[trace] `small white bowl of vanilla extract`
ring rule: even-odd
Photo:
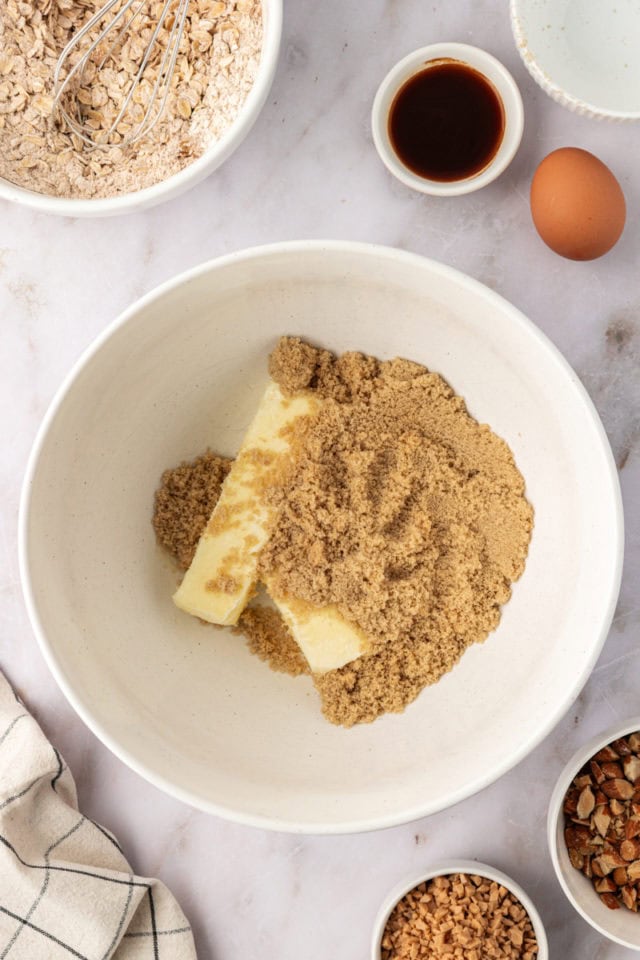
[[[397,63],[387,75],[378,89],[372,109],[372,130],[375,146],[382,160],[391,173],[408,186],[424,193],[440,196],[453,196],[472,192],[495,180],[507,167],[517,152],[523,133],[524,113],[520,91],[508,70],[492,55],[474,46],[456,43],[438,43],[418,49]]]

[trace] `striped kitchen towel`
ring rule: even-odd
[[[178,904],[163,883],[135,876],[114,837],[78,812],[75,783],[68,767],[18,699],[0,671],[0,960],[111,960],[195,960],[196,955],[191,930]]]

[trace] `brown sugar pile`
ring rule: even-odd
[[[187,570],[191,563],[200,537],[219,498],[223,482],[229,471],[233,461],[208,451],[204,455],[171,469],[165,470],[155,496],[152,522],[158,543],[170,553],[182,570]],[[270,664],[272,669],[294,675],[309,673],[308,665],[298,646],[276,610],[266,606],[250,606],[242,613],[237,630],[246,636],[251,651]]]
[[[178,467],[164,471],[159,488],[155,493],[153,524],[158,543],[170,552],[183,570],[187,570],[191,563],[201,534],[218,500],[223,482],[231,467],[232,461],[208,451],[191,462],[183,462]]]
[[[335,604],[344,617],[361,628],[371,643],[367,654],[340,669],[313,677],[326,718],[344,726],[371,721],[385,712],[400,712],[427,686],[451,669],[470,645],[482,641],[500,622],[500,608],[511,596],[510,584],[523,573],[534,517],[524,493],[524,483],[506,443],[468,414],[464,403],[439,375],[407,360],[383,361],[351,352],[339,357],[294,338],[284,337],[270,356],[270,374],[286,395],[307,389],[324,398],[319,413],[297,426],[291,468],[269,495],[278,519],[259,560],[259,580],[268,580],[271,595],[303,600],[319,606]],[[239,627],[249,636],[251,649],[277,669],[296,674],[306,671],[299,649],[275,610],[246,610]],[[172,499],[163,514],[174,519],[183,510],[183,520],[167,535],[167,523],[158,524],[158,505],[164,506],[163,487],[176,471],[168,471],[156,499],[156,530],[160,541],[185,567],[210,514],[196,498]],[[210,455],[209,468],[217,471],[211,490],[216,497],[229,464]],[[207,469],[207,461],[200,457],[199,469]]]
[[[523,572],[532,526],[532,510],[524,495],[524,483],[506,443],[467,414],[465,405],[440,376],[406,360],[379,361],[353,353],[338,358],[293,338],[283,338],[271,357],[270,372],[284,391],[316,389],[326,400],[300,437],[297,463],[280,495],[278,522],[261,556],[261,570],[275,595],[293,596],[318,605],[336,604],[346,618],[356,623],[372,641],[372,653],[338,670],[313,678],[330,721],[348,725],[372,720],[384,712],[401,712],[424,688],[452,668],[469,645],[483,640],[499,623],[501,606],[510,598],[510,584]]]
[[[305,657],[276,609],[259,605],[249,605],[242,613],[236,630],[246,636],[250,651],[269,664],[273,670],[295,676],[310,673]]]
[[[494,881],[475,875],[454,874],[435,878],[416,887],[403,897],[391,913],[383,934],[380,960],[498,960],[535,960],[538,954],[538,945],[529,915],[518,899],[504,887]]]

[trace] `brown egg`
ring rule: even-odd
[[[606,165],[591,153],[577,148],[561,148],[549,154],[538,166],[531,185],[530,201],[533,220],[537,230],[544,242],[559,255],[574,260],[590,260],[600,257],[613,247],[623,232],[626,216],[626,206],[623,192],[617,180]]]

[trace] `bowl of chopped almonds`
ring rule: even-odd
[[[519,885],[505,874],[491,866],[471,860],[457,860],[435,866],[421,876],[402,883],[392,890],[379,912],[375,925],[372,946],[372,960],[414,960],[459,957],[465,960],[481,960],[486,957],[502,960],[548,960],[548,944],[542,920],[531,899]]]
[[[148,64],[144,60],[158,13],[151,0],[142,3],[145,19],[110,56],[106,65],[91,61],[77,74],[67,108],[74,127],[65,121],[56,102],[56,64],[66,44],[84,28],[95,11],[92,5],[70,0],[55,3],[45,18],[37,0],[7,0],[2,12],[2,48],[0,58],[0,197],[49,213],[78,217],[117,215],[143,209],[177,196],[209,175],[237,148],[255,121],[267,97],[276,68],[282,31],[282,0],[189,0],[165,102],[157,121],[139,138],[133,136],[150,102],[163,103],[163,87],[155,88],[162,66],[163,46],[171,54],[171,29],[176,12],[169,10]],[[87,141],[75,132],[76,116],[87,133]],[[124,106],[128,92],[133,94],[125,111]]]
[[[561,886],[575,909],[601,934],[629,949],[640,950],[640,920],[637,915],[640,905],[640,716],[607,731],[580,748],[571,758],[558,780],[551,799],[548,818],[548,837],[552,861]]]

